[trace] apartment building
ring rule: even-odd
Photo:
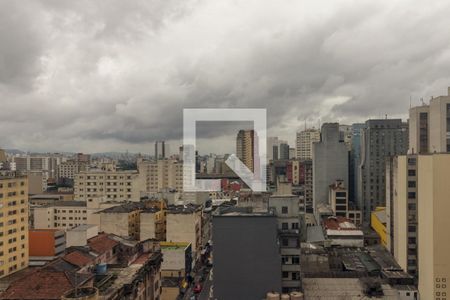
[[[75,175],[74,188],[75,200],[91,201],[97,197],[104,197],[109,200],[120,201],[139,201],[140,197],[140,192],[145,190],[137,171],[122,171],[106,169],[105,170],[95,169],[93,170],[83,171]]]
[[[150,193],[155,193],[160,192],[164,190],[170,189],[174,189],[178,191],[183,191],[183,163],[177,160],[165,159],[166,160],[140,161],[139,160],[138,165],[139,175],[143,184],[143,189],[141,190]]]
[[[289,293],[293,291],[298,291],[300,288],[300,236],[299,226],[300,222],[299,196],[289,195],[283,196],[271,196],[269,199],[269,209],[272,209],[277,219],[278,227],[278,231],[280,242],[281,262],[282,293]]]
[[[87,208],[86,202],[82,201],[58,201],[53,204],[34,207],[32,208],[33,214],[33,229],[59,229],[64,230],[76,227],[77,226],[87,224],[88,220],[88,215],[93,213],[94,211]]]
[[[202,224],[202,206],[191,204],[186,205],[168,206],[166,212],[166,242],[186,242],[192,244],[192,250],[194,261],[200,257],[202,232],[201,226]]]
[[[0,278],[16,272],[25,268],[28,266],[28,201],[28,186],[26,177],[15,174],[15,172],[1,172],[0,175]]]
[[[440,153],[450,152],[450,87],[448,87],[448,96],[433,97],[430,101],[429,105],[422,104],[424,105],[411,108],[409,112],[410,119],[409,146],[409,153],[413,154]]]
[[[100,231],[102,232],[115,234],[119,236],[132,238],[139,241],[140,229],[140,212],[143,208],[143,205],[140,203],[129,203],[121,205],[108,208],[97,213],[100,215]]]
[[[359,184],[362,197],[360,205],[364,212],[364,220],[368,222],[372,211],[377,207],[381,207],[386,206],[385,160],[390,157],[406,154],[408,147],[408,124],[403,123],[401,119],[380,119],[376,120],[370,120],[366,121],[361,142],[361,158]]]
[[[258,146],[254,143],[258,141],[254,130],[239,130],[236,140],[236,155],[244,164],[247,168],[253,172],[255,164],[255,159],[254,154],[257,153]]]
[[[297,131],[296,138],[296,157],[297,159],[306,160],[311,160],[312,158],[312,146],[314,142],[319,142],[320,140],[320,130],[319,130],[313,128],[298,132]]]
[[[387,238],[388,248],[393,250],[393,254],[400,266],[418,279],[420,296],[425,299],[441,299],[450,293],[447,283],[450,278],[450,243],[448,237],[448,229],[450,225],[448,216],[449,206],[448,196],[450,192],[448,181],[450,174],[450,154],[429,154],[427,155],[408,155],[395,158],[393,164],[393,199],[387,203],[391,206],[387,211]]]

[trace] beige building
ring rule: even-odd
[[[88,167],[87,162],[79,162],[75,160],[69,160],[58,165],[58,178],[62,178],[75,179],[76,174],[82,171],[86,171]]]
[[[84,171],[75,175],[74,186],[75,199],[79,200],[90,201],[97,197],[104,197],[109,200],[120,201],[140,201],[140,193],[145,188],[137,171],[96,170]]]
[[[255,149],[254,140],[256,139],[254,130],[240,130],[237,136],[236,141],[236,154],[239,159],[246,165],[249,170],[254,171],[254,155]]]
[[[123,237],[130,237],[136,240],[139,240],[140,222],[140,212],[143,206],[136,204],[137,205],[126,204],[112,207],[98,212],[100,216],[100,232],[111,233]]]
[[[334,184],[330,185],[329,192],[329,202],[332,209],[335,215],[338,216],[344,217],[352,221],[355,225],[360,226],[362,223],[362,211],[357,209],[349,204],[348,197],[348,191],[345,187],[343,181],[338,180]]]
[[[164,190],[170,189],[174,189],[178,191],[182,191],[183,187],[183,163],[179,161],[170,159],[164,159],[166,160],[143,161],[138,162],[139,175],[143,184],[143,191],[150,193],[155,193],[160,192]]]
[[[450,154],[435,154],[433,155],[416,155],[400,156],[394,159],[393,166],[393,173],[392,188],[393,200],[387,202],[391,206],[387,211],[387,224],[386,228],[388,248],[393,249],[393,254],[400,266],[413,275],[417,276],[419,281],[419,290],[421,299],[442,299],[442,295],[450,295],[450,290],[447,283],[450,278],[450,240],[448,236],[448,228],[450,228],[450,220],[448,216],[450,205],[448,198],[450,194],[450,186],[447,181],[450,176]]]
[[[201,206],[197,205],[190,204],[186,205],[174,206],[169,206],[166,211],[166,242],[186,242],[191,244],[194,259],[199,257],[201,248],[201,233],[202,215]]]
[[[18,176],[12,172],[0,173],[0,278],[18,271],[27,267],[28,263],[28,202],[27,197],[28,191],[27,178],[24,176]]]
[[[89,239],[98,235],[99,229],[100,228],[96,225],[81,225],[74,228],[70,229],[66,231],[66,247],[77,246],[86,246]]]
[[[35,229],[59,229],[64,230],[87,224],[88,215],[94,212],[88,209],[85,201],[58,201],[54,203],[54,204],[34,207],[32,208],[33,214],[33,225]]]
[[[430,104],[411,108],[409,112],[410,117],[409,142],[409,153],[413,154],[438,153],[443,153],[450,152],[450,87],[449,87],[447,96],[441,96],[431,99]]]
[[[422,299],[443,299],[450,296],[450,240],[449,236],[450,220],[449,216],[450,206],[449,196],[450,194],[450,186],[449,182],[450,174],[450,154],[418,156],[418,242],[419,292]]]
[[[311,160],[312,158],[312,144],[315,142],[319,142],[320,140],[320,131],[316,129],[312,128],[299,132],[297,132],[296,139],[296,157],[297,159],[306,160]]]
[[[140,212],[140,240],[142,241],[148,239],[156,239],[162,241],[166,241],[165,211],[158,208],[146,208]]]

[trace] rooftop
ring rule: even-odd
[[[114,206],[100,211],[97,213],[129,213],[134,211],[143,209],[144,208],[144,204],[141,202],[131,202],[123,204],[116,206]]]
[[[167,208],[167,214],[192,214],[192,213],[200,211],[202,206],[201,205],[191,204],[187,204],[183,205],[169,205]]]
[[[242,207],[232,206],[230,207],[220,207],[213,213],[215,217],[229,217],[233,216],[235,217],[240,216],[244,216],[261,217],[274,216],[274,212],[270,210],[260,211],[259,210],[255,211],[252,206]]]
[[[26,300],[36,299],[59,300],[63,294],[76,287],[81,285],[92,277],[92,275],[87,273],[75,273],[79,269],[73,265],[68,263],[61,259],[59,259],[41,268],[39,268],[14,281],[0,297],[0,299],[22,299]]]
[[[64,260],[70,263],[79,267],[84,267],[84,266],[93,264],[94,262],[95,257],[87,253],[86,253],[82,251],[76,250],[74,251],[69,253],[62,257]]]
[[[45,207],[86,207],[87,205],[85,201],[69,200],[65,200],[67,201],[61,200],[63,201],[56,201],[52,204],[45,205]]]
[[[101,254],[113,249],[115,246],[119,244],[120,243],[110,238],[107,234],[103,233],[89,239],[87,243],[90,248],[95,252],[99,254]]]
[[[97,225],[83,224],[68,230],[66,231],[84,231],[91,228],[95,227],[99,227]]]

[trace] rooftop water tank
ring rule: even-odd
[[[268,292],[266,296],[266,300],[280,300],[280,294],[276,292]]]
[[[304,300],[304,296],[303,293],[299,292],[291,292],[290,295],[290,300]]]

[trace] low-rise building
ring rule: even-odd
[[[322,224],[325,232],[326,237],[330,240],[330,244],[334,246],[353,247],[364,247],[364,233],[353,224],[349,219],[342,217],[329,217],[322,220]]]
[[[186,242],[191,244],[194,260],[196,260],[200,257],[201,249],[201,235],[202,213],[202,206],[191,204],[186,205],[168,206],[166,212],[166,242]]]

